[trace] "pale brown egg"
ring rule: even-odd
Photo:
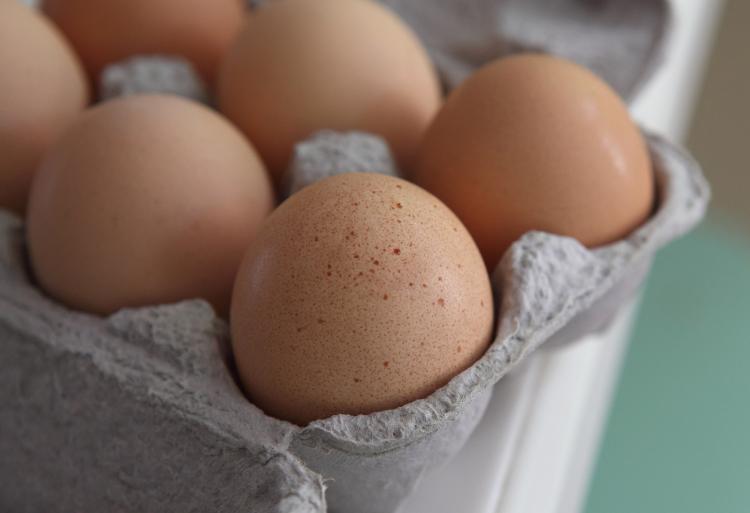
[[[245,25],[222,65],[218,87],[219,107],[254,143],[278,183],[286,169],[295,143],[322,129],[366,131],[383,136],[391,146],[399,162],[404,165],[410,160],[423,133],[439,106],[440,98],[437,78],[425,51],[409,28],[387,9],[369,0],[281,0],[266,3],[249,15]]]
[[[340,413],[361,414],[397,407],[430,394],[478,359],[489,345],[493,327],[493,302],[489,278],[476,245],[457,217],[434,196],[402,179],[371,173],[350,173],[329,178],[303,189],[280,206],[267,220],[243,261],[235,285],[231,311],[232,344],[240,377],[249,398],[269,415],[301,424]]]
[[[44,159],[35,178],[30,199],[27,233],[32,266],[39,284],[51,296],[76,309],[105,315],[124,307],[136,307],[202,297],[211,302],[219,313],[227,313],[235,273],[245,250],[272,206],[272,192],[269,178],[254,150],[231,124],[212,111],[196,103],[174,96],[131,96],[105,103],[84,113]]]
[[[453,92],[431,126],[421,146],[413,180],[445,202],[465,224],[476,241],[490,269],[494,268],[509,245],[528,230],[539,230],[574,237],[587,246],[594,247],[623,238],[644,222],[652,210],[654,195],[653,175],[645,141],[623,103],[610,87],[589,71],[571,62],[548,56],[528,54],[498,60],[480,69]]]
[[[104,67],[132,56],[150,54],[185,56],[209,84],[214,82],[220,60],[240,27],[245,13],[244,1],[238,0],[43,0],[43,9],[55,22],[69,38],[82,60],[92,80],[96,81]]]
[[[0,0],[0,208],[8,208],[19,214],[24,214],[32,176],[41,156],[88,104],[88,86],[81,65],[62,35],[46,18],[15,0]]]

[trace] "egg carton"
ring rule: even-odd
[[[425,471],[448,460],[463,444],[481,418],[495,383],[540,345],[560,343],[597,329],[640,282],[656,249],[693,227],[704,216],[709,190],[697,164],[682,150],[655,136],[648,136],[660,203],[651,219],[626,239],[591,251],[569,238],[538,232],[528,233],[509,249],[493,275],[493,286],[501,303],[496,338],[484,357],[430,396],[396,409],[359,416],[339,415],[300,427],[269,417],[246,400],[236,384],[227,345],[227,326],[200,300],[149,308],[127,309],[105,318],[72,311],[45,297],[33,284],[25,264],[22,222],[10,213],[0,213],[0,429],[0,509],[11,511],[264,511],[284,513],[324,512],[327,499],[333,512],[392,513]]]
[[[106,318],[71,311],[45,297],[36,287],[25,263],[22,222],[9,213],[0,213],[0,510],[17,511],[231,511],[299,513],[331,511],[345,513],[391,513],[424,473],[448,460],[462,446],[482,416],[495,383],[538,347],[567,343],[602,327],[641,284],[656,250],[695,225],[703,215],[710,193],[697,165],[685,152],[656,136],[648,135],[659,196],[657,210],[646,224],[624,240],[590,251],[572,239],[530,232],[510,248],[491,277],[499,306],[496,340],[481,359],[431,396],[396,409],[363,416],[339,415],[300,427],[268,417],[245,399],[236,384],[225,325],[202,300],[123,311]],[[625,97],[631,97],[657,65],[669,23],[668,3],[657,0],[383,0],[411,23],[425,42],[448,89],[478,66],[497,56],[523,50],[545,51],[575,60],[594,69]],[[365,134],[321,134],[299,146],[291,183],[300,185],[347,168],[381,166],[383,172],[396,172],[380,141]],[[124,62],[109,83],[113,95],[152,91],[186,94],[209,102],[190,70],[177,60],[155,70],[153,57],[144,65]]]
[[[100,77],[99,90],[99,98],[104,101],[118,97],[142,93],[164,93],[178,95],[208,105],[213,102],[205,83],[195,70],[191,63],[184,58],[166,55],[151,55],[149,56],[137,56],[105,67]]]

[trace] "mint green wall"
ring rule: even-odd
[[[703,225],[698,231],[664,250],[658,258],[650,279],[640,316],[623,370],[591,489],[586,513],[750,513],[750,243],[713,221]]]

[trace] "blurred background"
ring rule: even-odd
[[[689,132],[684,142],[703,166],[715,193],[708,220],[692,234],[665,249],[656,260],[638,322],[622,372],[589,495],[587,513],[673,513],[745,513],[750,511],[750,174],[750,53],[750,3],[746,0],[727,0],[724,5]]]

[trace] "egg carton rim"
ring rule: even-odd
[[[533,331],[524,341],[518,337],[522,327],[517,319],[504,316],[502,306],[495,321],[497,328],[496,337],[482,357],[448,383],[428,396],[391,410],[384,410],[365,415],[337,415],[314,421],[303,428],[269,416],[251,404],[252,408],[288,431],[287,440],[295,438],[305,445],[367,456],[378,456],[411,445],[439,430],[443,425],[461,418],[465,406],[490,388],[517,364],[561,329],[578,313],[586,310],[624,278],[635,263],[652,257],[653,253],[672,239],[688,231],[704,214],[710,194],[709,188],[697,162],[682,148],[657,135],[644,131],[652,158],[659,199],[658,207],[648,221],[627,237],[617,242],[588,250],[572,239],[541,232],[528,232],[508,250],[492,275],[496,288],[513,288],[518,277],[511,270],[512,264],[525,256],[530,247],[564,241],[575,245],[594,260],[611,268],[605,278],[571,299],[562,310]],[[118,314],[101,317],[66,309],[70,312],[108,325]],[[17,222],[13,227],[22,233],[23,222],[12,214],[7,214]],[[40,299],[54,302],[37,289]],[[395,419],[399,419],[398,428],[393,428]],[[691,205],[679,205],[686,199]],[[199,301],[193,299],[175,304]],[[673,191],[681,183],[683,189]],[[232,378],[228,367],[225,372]],[[28,286],[36,289],[32,282]]]

